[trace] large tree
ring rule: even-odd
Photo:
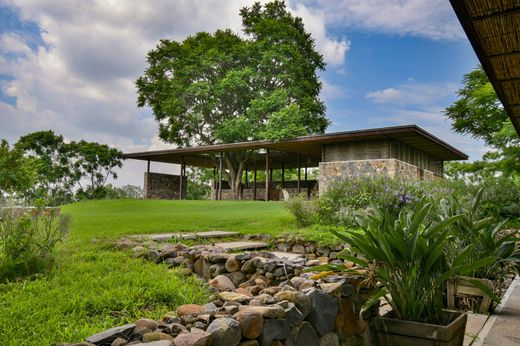
[[[32,187],[37,179],[36,166],[36,162],[32,159],[24,157],[24,152],[18,148],[10,148],[8,143],[4,138],[0,142],[0,202],[5,194],[23,193]]]
[[[325,116],[325,107],[319,96],[321,85],[316,72],[325,68],[322,55],[317,52],[311,35],[306,32],[301,18],[292,16],[287,10],[284,1],[274,1],[263,6],[258,3],[240,10],[245,38],[240,37],[229,30],[219,30],[214,33],[201,32],[182,41],[161,40],[156,48],[148,53],[148,67],[143,76],[136,81],[139,107],[150,106],[159,125],[159,136],[162,140],[182,146],[205,145],[262,139],[275,140],[297,136],[324,132],[329,123]],[[233,191],[239,191],[242,173],[254,153],[243,152],[239,153],[224,153],[228,178]]]
[[[493,88],[480,64],[472,71],[463,77],[463,86],[458,92],[459,98],[449,107],[445,111],[446,116],[452,121],[452,127],[456,132],[468,134],[475,138],[484,140],[491,150],[483,155],[482,159],[469,164],[457,163],[453,165],[451,171],[466,172],[494,175],[497,171],[507,175],[520,176],[520,139],[517,134]]]

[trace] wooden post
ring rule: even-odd
[[[257,174],[256,157],[255,160],[254,166],[254,170],[253,181],[254,179],[253,186],[253,200],[256,200],[257,196]]]
[[[183,180],[185,172],[185,166],[184,159],[185,158],[181,157],[181,163],[180,172],[179,179],[180,177],[179,186],[179,200],[182,200],[183,194]]]
[[[306,189],[307,187],[307,194],[308,200],[310,197],[310,187],[308,182],[308,178],[307,165],[305,165],[304,173],[305,185]]]
[[[218,200],[222,200],[222,177],[223,159],[223,154],[224,153],[220,152],[219,159],[219,187],[218,196]]]
[[[266,149],[266,154],[265,165],[266,163],[265,170],[265,201],[269,201],[269,180],[270,176],[269,175],[270,171],[269,164],[269,149]]]
[[[246,166],[245,173],[245,188],[248,189],[248,174],[249,168],[250,167]]]
[[[297,189],[297,193],[300,194],[301,190],[301,182],[300,184],[301,178],[301,155],[298,155],[298,172]]]
[[[282,179],[282,189],[284,188],[285,176],[284,171],[285,167],[285,163],[282,161],[281,177]]]
[[[148,160],[147,163],[147,173],[150,173],[150,160]]]

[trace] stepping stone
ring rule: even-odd
[[[166,241],[174,239],[193,240],[199,238],[218,238],[231,237],[236,236],[240,234],[239,232],[219,231],[205,231],[203,232],[167,233],[139,235],[133,237],[150,239],[156,241]]]
[[[267,243],[261,242],[239,241],[235,241],[237,242],[227,242],[215,243],[214,245],[218,247],[221,247],[228,251],[250,250],[252,250],[265,248],[269,245]]]
[[[303,258],[303,255],[301,254],[291,253],[289,252],[275,251],[270,252],[275,255],[275,256],[279,258],[292,259]]]

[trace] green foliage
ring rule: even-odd
[[[457,132],[470,134],[475,138],[484,140],[491,150],[483,156],[482,160],[471,163],[459,164],[458,169],[463,169],[465,173],[474,174],[501,172],[507,175],[512,174],[518,176],[520,172],[520,139],[508,118],[504,109],[485,73],[480,65],[471,72],[465,75],[463,79],[464,87],[458,91],[459,99],[445,110],[445,114],[452,122],[452,128]]]
[[[319,198],[317,202],[316,214],[314,218],[316,222],[325,225],[341,225],[349,227],[356,226],[355,216],[360,213],[370,208],[372,204],[386,208],[391,214],[396,215],[402,210],[411,210],[419,200],[425,197],[432,200],[439,199],[447,195],[453,194],[457,196],[463,196],[467,194],[464,184],[460,181],[438,180],[411,181],[399,179],[393,179],[382,177],[360,177],[353,177],[333,184]]]
[[[218,30],[214,33],[200,32],[182,41],[161,40],[156,48],[148,53],[148,68],[136,82],[138,93],[138,107],[150,106],[159,125],[159,135],[162,140],[184,146],[226,143],[262,139],[279,140],[284,138],[323,132],[329,123],[325,116],[325,107],[319,96],[321,85],[316,71],[324,69],[323,57],[316,51],[313,38],[305,30],[301,18],[295,17],[288,11],[283,1],[274,1],[263,6],[259,3],[240,9],[245,39],[229,30]],[[225,162],[232,191],[238,191],[243,170],[252,157],[251,153],[225,153]]]
[[[23,193],[32,187],[37,180],[36,169],[36,165],[34,160],[23,157],[23,151],[17,148],[10,148],[6,140],[1,140],[0,145],[0,200],[2,199],[4,194]]]
[[[441,324],[445,323],[443,311],[446,286],[448,279],[471,272],[494,261],[493,257],[482,257],[478,260],[467,264],[463,262],[465,253],[459,254],[449,266],[444,252],[451,240],[450,225],[461,219],[462,215],[457,215],[437,221],[438,218],[431,204],[424,199],[414,205],[411,210],[401,210],[397,217],[382,207],[375,207],[369,214],[358,216],[358,223],[364,232],[336,233],[343,239],[350,244],[351,248],[344,251],[337,256],[353,262],[358,266],[351,271],[367,276],[367,282],[379,283],[383,286],[375,291],[372,302],[376,302],[378,297],[385,297],[391,306],[395,317],[402,320]],[[358,253],[363,257],[354,257]]]
[[[449,244],[447,253],[449,260],[454,261],[461,253],[465,254],[461,263],[469,264],[482,258],[491,256],[497,259],[494,262],[477,269],[469,274],[473,277],[490,279],[490,280],[502,282],[509,273],[520,274],[520,248],[515,248],[519,243],[519,239],[516,235],[517,231],[503,229],[506,221],[498,222],[492,217],[481,218],[478,213],[484,190],[482,188],[474,198],[470,207],[462,205],[455,197],[448,197],[439,202],[438,208],[441,219],[448,218],[454,215],[463,215],[452,226],[453,241]]]
[[[122,153],[118,150],[102,144],[84,141],[65,143],[63,137],[49,130],[31,133],[21,137],[15,145],[16,150],[33,162],[36,179],[23,195],[31,201],[45,199],[48,205],[58,205],[71,202],[76,192],[82,198],[103,198],[106,194],[104,186],[109,177],[118,178],[113,169],[122,166]]]
[[[70,217],[57,214],[55,211],[41,210],[37,209],[29,211],[25,211],[22,209],[11,209],[7,208],[0,211],[0,246],[2,253],[0,257],[0,283],[7,280],[18,279],[36,273],[50,270],[54,259],[54,249],[56,244],[62,241],[69,231]]]
[[[193,200],[202,200],[209,199],[211,191],[211,181],[213,178],[213,174],[212,170],[208,169],[196,168],[192,168],[188,170],[187,179],[187,192],[186,199]]]
[[[145,260],[131,258],[131,254],[113,250],[113,240],[125,235],[164,232],[212,230],[219,229],[250,233],[280,234],[293,228],[293,219],[285,209],[283,203],[272,202],[224,201],[187,201],[133,200],[112,200],[84,201],[63,206],[62,213],[73,216],[70,234],[65,241],[57,250],[55,268],[49,274],[25,281],[0,285],[0,342],[1,346],[30,345],[51,345],[78,341],[100,331],[145,317],[156,319],[183,304],[207,302],[207,293],[205,286],[194,277],[183,276],[180,272]]]
[[[306,195],[302,194],[291,198],[285,202],[286,207],[289,211],[289,212],[295,216],[296,222],[298,227],[306,227],[316,223],[316,219],[318,207],[314,200],[309,200]]]

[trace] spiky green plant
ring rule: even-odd
[[[357,221],[364,231],[363,233],[334,233],[352,247],[343,251],[338,257],[354,262],[358,272],[369,272],[371,279],[380,283],[379,287],[368,301],[367,306],[376,302],[384,296],[392,308],[394,317],[403,320],[440,324],[445,323],[443,311],[446,285],[450,278],[470,272],[494,261],[493,257],[482,258],[470,263],[463,261],[467,253],[462,253],[449,264],[445,255],[445,249],[451,238],[450,225],[461,219],[463,215],[455,215],[437,222],[432,205],[423,199],[410,211],[401,211],[396,218],[384,208],[375,206],[370,214],[358,217]],[[355,254],[362,255],[357,258]]]

